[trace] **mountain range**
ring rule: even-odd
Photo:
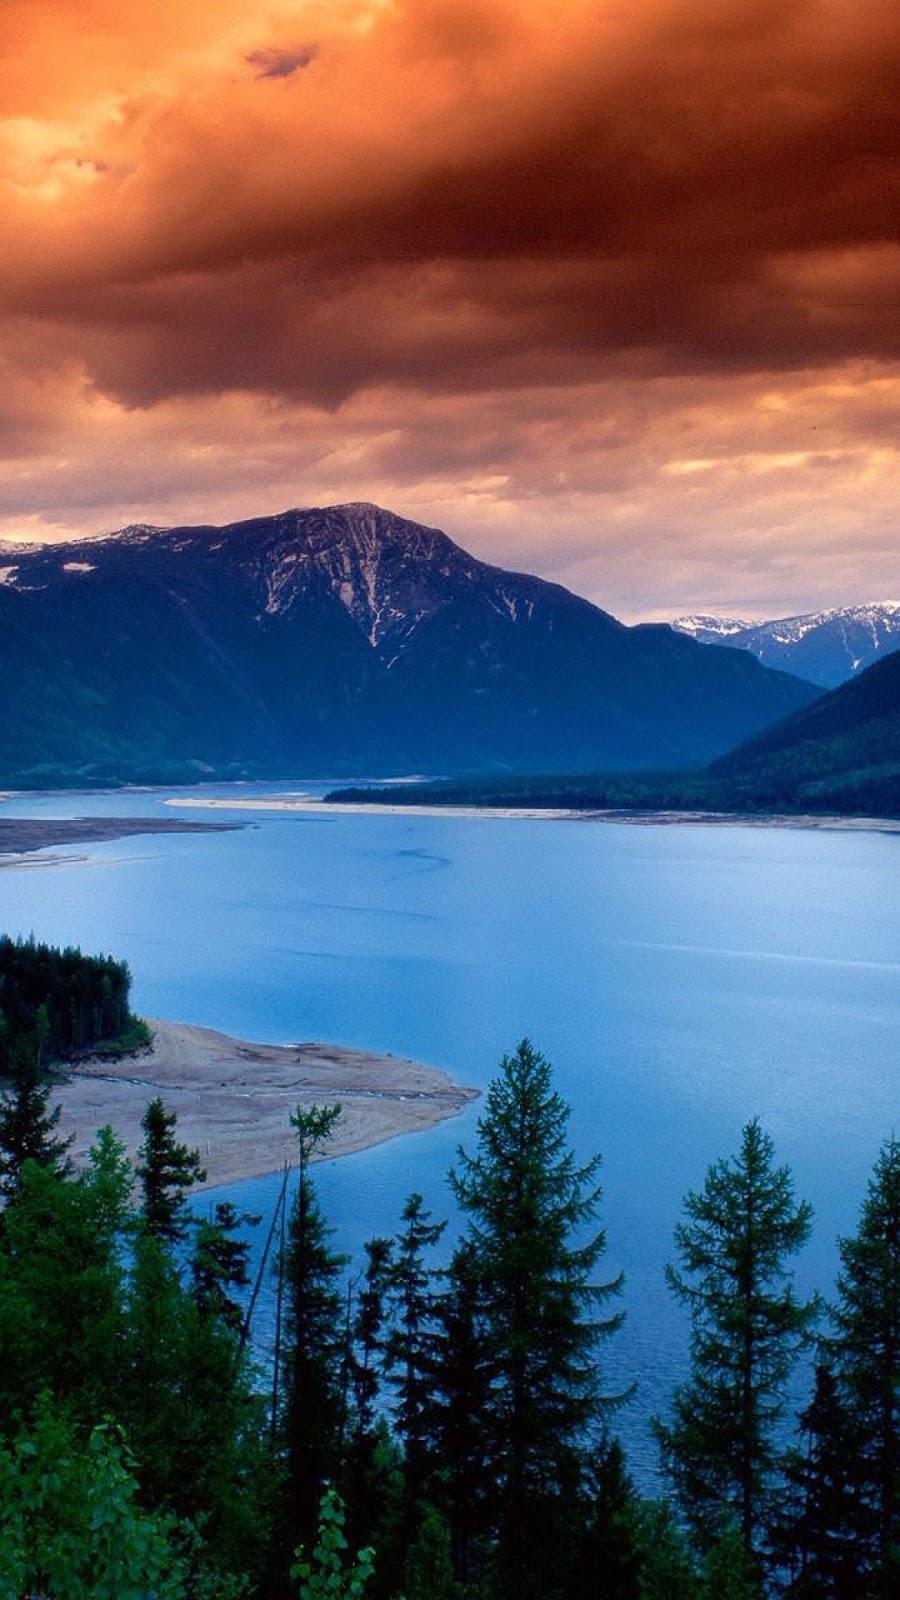
[[[858,674],[883,656],[900,648],[900,601],[883,601],[760,622],[701,615],[679,617],[671,626],[700,642],[747,650],[767,666],[796,674],[825,688],[834,687]]]
[[[367,504],[349,504],[254,519],[220,527],[131,527],[99,540],[0,551],[0,670],[8,690],[0,734],[0,781],[9,786],[356,773],[622,769],[703,763],[816,698],[813,685],[764,667],[747,651],[709,647],[663,625],[627,626],[562,586],[481,563],[441,533]]]

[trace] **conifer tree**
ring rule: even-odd
[[[390,1463],[386,1462],[387,1427],[384,1417],[379,1415],[378,1401],[381,1390],[387,1321],[386,1299],[393,1241],[380,1237],[365,1242],[366,1263],[356,1298],[352,1322],[347,1376],[348,1398],[343,1467],[343,1480],[351,1538],[370,1539],[385,1515],[385,1491],[393,1488],[395,1444],[389,1442]],[[378,1572],[385,1566],[382,1558]]]
[[[643,1572],[644,1558],[639,1496],[625,1466],[624,1452],[618,1441],[610,1439],[602,1442],[591,1465],[590,1475],[582,1496],[584,1508],[577,1527],[572,1529],[573,1571],[565,1590],[568,1600],[644,1600]]]
[[[185,1192],[196,1183],[205,1181],[207,1175],[201,1164],[199,1152],[176,1140],[177,1113],[166,1111],[162,1098],[156,1097],[148,1105],[141,1123],[144,1139],[139,1152],[141,1158],[136,1170],[143,1194],[143,1214],[147,1232],[162,1244],[170,1245],[184,1239],[187,1229]]]
[[[710,1548],[735,1524],[747,1559],[753,1560],[760,1550],[780,1464],[775,1432],[783,1409],[786,1381],[806,1340],[818,1306],[797,1301],[787,1264],[809,1236],[810,1206],[795,1201],[790,1172],[774,1166],[772,1142],[755,1118],[744,1128],[739,1156],[710,1166],[703,1191],[689,1193],[685,1202],[686,1219],[674,1233],[681,1269],[667,1268],[668,1285],[691,1314],[691,1377],[676,1389],[671,1422],[655,1424],[681,1502],[702,1547]]]
[[[200,1219],[196,1228],[191,1266],[191,1293],[203,1319],[219,1317],[232,1332],[240,1333],[243,1316],[242,1306],[232,1292],[246,1288],[248,1280],[249,1243],[234,1236],[242,1224],[257,1224],[260,1218],[238,1213],[230,1201],[215,1204],[213,1219]]]
[[[874,1595],[888,1597],[900,1593],[900,1145],[893,1137],[882,1147],[870,1181],[856,1236],[840,1240],[841,1272],[838,1281],[838,1299],[833,1315],[836,1335],[829,1342],[841,1392],[859,1435],[853,1478],[860,1518],[856,1545],[865,1555]]]
[[[41,1007],[36,1024],[30,1032],[17,1038],[10,1048],[7,1072],[12,1086],[0,1095],[0,1194],[8,1203],[16,1198],[21,1182],[23,1165],[28,1159],[63,1176],[71,1170],[67,1153],[73,1137],[61,1138],[56,1133],[61,1114],[61,1107],[48,1111],[50,1087],[41,1076],[41,1055],[47,1028],[46,1015]]]
[[[405,1453],[406,1500],[409,1507],[423,1490],[429,1444],[434,1432],[434,1390],[437,1355],[436,1317],[437,1313],[436,1270],[427,1264],[426,1253],[436,1246],[447,1224],[434,1221],[419,1192],[408,1197],[401,1216],[403,1225],[395,1243],[389,1280],[393,1324],[386,1346],[387,1362],[396,1397],[394,1422]]]
[[[437,1456],[440,1462],[444,1502],[447,1508],[454,1570],[464,1590],[481,1564],[482,1546],[489,1526],[488,1507],[494,1483],[492,1467],[485,1450],[486,1426],[491,1378],[484,1354],[483,1327],[475,1254],[471,1241],[462,1239],[454,1252],[447,1274],[446,1285],[438,1307],[440,1359],[435,1375],[434,1397]]]
[[[817,1364],[811,1401],[799,1417],[800,1439],[788,1455],[786,1465],[787,1489],[774,1527],[773,1550],[777,1566],[787,1574],[785,1593],[793,1600],[815,1600],[826,1595],[831,1600],[856,1600],[864,1587],[865,1557],[855,1470],[862,1457],[860,1430],[831,1366],[823,1360]]]
[[[337,1476],[339,1447],[343,1422],[341,1377],[345,1351],[340,1278],[347,1259],[332,1250],[328,1241],[332,1232],[321,1210],[309,1172],[310,1159],[331,1134],[340,1106],[297,1110],[290,1120],[297,1131],[299,1150],[299,1182],[288,1225],[288,1234],[282,1266],[286,1303],[285,1336],[279,1357],[284,1389],[279,1421],[286,1455],[286,1495],[284,1533],[291,1547],[299,1541],[308,1543],[314,1535],[318,1505],[326,1484]]]
[[[551,1592],[561,1559],[560,1540],[569,1499],[579,1490],[591,1442],[605,1410],[595,1356],[600,1338],[619,1325],[621,1316],[598,1317],[598,1306],[620,1283],[597,1285],[592,1278],[606,1244],[603,1232],[588,1232],[596,1220],[600,1192],[597,1181],[599,1156],[580,1168],[565,1144],[569,1110],[552,1085],[550,1063],[524,1039],[513,1055],[504,1057],[489,1089],[473,1156],[462,1151],[450,1181],[468,1222],[469,1272],[475,1283],[487,1384],[483,1447],[493,1489],[492,1519],[500,1590],[524,1600]]]
[[[361,1438],[371,1438],[376,1418],[376,1410],[385,1345],[387,1312],[386,1301],[391,1275],[393,1241],[378,1236],[365,1243],[366,1264],[358,1297],[353,1330],[354,1348],[352,1367],[353,1404],[355,1415],[355,1434]]]

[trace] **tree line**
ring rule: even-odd
[[[16,1073],[27,1058],[37,1052],[40,1065],[101,1044],[120,1044],[129,1049],[147,1040],[146,1029],[130,1012],[129,1001],[131,978],[127,965],[110,957],[86,956],[76,947],[61,949],[29,939],[13,939],[4,935],[0,939],[0,1077]]]
[[[692,1600],[885,1600],[900,1593],[900,1149],[889,1139],[872,1171],[856,1234],[843,1240],[833,1305],[798,1299],[791,1271],[812,1219],[758,1120],[746,1125],[736,1154],[713,1164],[683,1205],[668,1282],[691,1322],[690,1365],[665,1414],[654,1421],[670,1493],[653,1501],[637,1493],[614,1429],[622,1398],[604,1386],[602,1351],[623,1320],[623,1281],[604,1276],[598,1157],[579,1165],[568,1143],[568,1115],[545,1058],[526,1041],[499,1064],[470,1150],[460,1149],[449,1178],[462,1225],[448,1260],[440,1245],[445,1228],[416,1193],[406,1201],[394,1237],[371,1238],[359,1263],[340,1255],[316,1194],[313,1157],[326,1147],[339,1107],[298,1108],[296,1185],[269,1228],[277,1329],[271,1365],[254,1362],[246,1219],[225,1203],[204,1218],[190,1210],[190,1188],[205,1177],[199,1155],[178,1141],[176,1119],[157,1098],[148,1106],[134,1175],[112,1130],[101,1129],[84,1170],[75,1173],[39,1090],[27,1154],[8,1137],[15,1090],[2,1097],[0,1148],[7,1184],[0,1230],[0,1593],[99,1600],[283,1600]],[[801,1417],[788,1416],[788,1379],[802,1357],[814,1376]]]

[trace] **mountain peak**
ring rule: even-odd
[[[155,529],[139,522],[104,540],[81,541],[19,556],[1,589],[0,675],[17,686],[0,729],[0,776],[25,785],[117,778],[164,782],[174,772],[267,775],[496,769],[575,770],[698,762],[810,700],[812,687],[764,669],[739,651],[711,651],[666,629],[629,628],[558,585],[479,562],[444,534],[363,501],[215,525]]]

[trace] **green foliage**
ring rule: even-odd
[[[789,1170],[773,1166],[773,1144],[755,1119],[744,1127],[739,1156],[710,1166],[704,1189],[685,1198],[686,1219],[674,1234],[682,1270],[667,1269],[670,1288],[691,1313],[691,1377],[675,1391],[673,1421],[655,1425],[683,1507],[702,1545],[709,1547],[736,1519],[747,1556],[759,1549],[779,1464],[774,1434],[783,1408],[785,1382],[806,1340],[818,1306],[796,1301],[787,1264],[809,1236],[810,1206],[795,1202]]]
[[[760,1593],[758,1576],[738,1529],[728,1528],[719,1536],[708,1551],[702,1573],[700,1592],[700,1600],[757,1600]]]
[[[218,1317],[235,1333],[240,1332],[243,1316],[240,1302],[234,1299],[231,1291],[245,1288],[248,1283],[249,1243],[234,1237],[238,1228],[245,1224],[257,1224],[260,1218],[241,1213],[228,1201],[216,1203],[212,1220],[202,1219],[196,1225],[191,1266],[191,1293],[203,1320]]]
[[[27,1162],[16,1202],[6,1211],[0,1256],[0,1342],[5,1356],[0,1366],[0,1426],[9,1425],[16,1405],[46,1388],[66,1398],[85,1420],[96,1420],[114,1405],[119,1389],[124,1321],[124,1269],[120,1247],[129,1219],[128,1184],[121,1147],[106,1129],[93,1147],[86,1171],[76,1179],[67,1179],[54,1169]]]
[[[402,1212],[402,1228],[396,1240],[387,1276],[393,1324],[386,1342],[386,1361],[395,1395],[394,1424],[404,1449],[407,1506],[423,1491],[430,1443],[434,1432],[434,1394],[436,1370],[439,1360],[436,1326],[437,1309],[436,1270],[428,1265],[427,1255],[438,1243],[447,1224],[433,1221],[421,1195],[416,1192],[407,1199]]]
[[[343,1503],[334,1489],[328,1486],[320,1502],[317,1541],[311,1555],[307,1557],[301,1548],[291,1568],[291,1578],[298,1583],[300,1600],[362,1600],[374,1569],[374,1552],[369,1548],[364,1548],[353,1558],[348,1555],[348,1544],[344,1533],[345,1515]]]
[[[46,1015],[40,1007],[30,1035],[20,1035],[10,1047],[6,1064],[12,1088],[0,1094],[0,1194],[7,1203],[14,1201],[20,1190],[27,1161],[64,1175],[70,1166],[66,1153],[72,1142],[72,1136],[62,1139],[56,1133],[61,1114],[61,1106],[48,1110],[50,1088],[42,1081],[40,1067],[42,1044],[46,1037]]]
[[[640,1600],[700,1600],[699,1582],[693,1557],[682,1529],[676,1520],[671,1506],[666,1501],[647,1501],[638,1508],[640,1537],[643,1554],[639,1590]]]
[[[309,1160],[322,1141],[328,1138],[339,1113],[339,1106],[296,1112],[291,1120],[299,1135],[301,1172],[287,1230],[287,1240],[279,1266],[287,1305],[279,1365],[283,1375],[283,1402],[277,1422],[286,1460],[283,1530],[290,1543],[311,1538],[322,1484],[336,1475],[345,1416],[344,1373],[346,1346],[340,1276],[347,1259],[331,1250],[329,1240],[332,1232],[321,1210],[308,1169]]]
[[[776,1565],[791,1576],[787,1591],[793,1600],[812,1600],[823,1595],[839,1600],[856,1600],[864,1585],[866,1554],[861,1525],[864,1516],[858,1493],[858,1472],[863,1452],[860,1427],[846,1397],[842,1395],[833,1369],[823,1360],[817,1363],[812,1400],[798,1419],[801,1433],[786,1459],[787,1492],[782,1497],[773,1532],[772,1546]]]
[[[643,1548],[639,1498],[625,1465],[624,1453],[617,1440],[606,1439],[598,1449],[582,1491],[585,1508],[584,1524],[577,1539],[572,1576],[564,1592],[575,1600],[641,1600],[645,1553]]]
[[[447,1270],[437,1273],[428,1259],[443,1233],[415,1194],[406,1203],[397,1240],[370,1241],[364,1275],[346,1287],[309,1167],[336,1122],[337,1106],[295,1111],[301,1173],[279,1255],[284,1302],[271,1412],[245,1364],[237,1290],[247,1285],[246,1246],[235,1234],[242,1217],[227,1203],[191,1224],[184,1199],[198,1166],[161,1102],[148,1109],[141,1171],[142,1211],[135,1210],[130,1165],[111,1128],[101,1129],[81,1174],[70,1173],[64,1159],[24,1160],[0,1234],[0,1595],[49,1594],[67,1600],[282,1600],[289,1592],[310,1600],[508,1600],[759,1600],[768,1562],[769,1593],[791,1600],[894,1600],[900,1510],[900,1146],[889,1140],[878,1158],[855,1237],[842,1241],[837,1304],[796,1448],[785,1453],[780,1428],[785,1382],[817,1309],[795,1300],[788,1265],[809,1231],[809,1215],[756,1120],[744,1128],[739,1155],[710,1167],[703,1190],[687,1197],[670,1285],[692,1312],[692,1371],[675,1395],[671,1421],[658,1424],[684,1514],[637,1495],[619,1445],[605,1432],[610,1413],[596,1359],[603,1337],[620,1323],[604,1302],[619,1285],[596,1283],[605,1237],[597,1229],[597,1158],[579,1167],[566,1142],[568,1115],[544,1058],[524,1040],[490,1086],[472,1155],[461,1152],[451,1180],[465,1224]],[[386,1375],[395,1398],[393,1418],[380,1385]]]
[[[296,1131],[299,1149],[301,1173],[305,1171],[307,1165],[314,1155],[330,1138],[342,1109],[340,1103],[324,1106],[315,1105],[304,1110],[299,1104],[290,1117],[290,1124]]]
[[[408,1552],[405,1593],[405,1600],[453,1600],[456,1590],[453,1569],[450,1531],[447,1520],[433,1504],[427,1502],[422,1505],[417,1529]]]
[[[151,1592],[156,1600],[181,1600],[185,1593],[172,1539],[173,1521],[149,1514],[137,1505],[137,1486],[120,1431],[108,1423],[94,1427],[84,1444],[45,1394],[38,1402],[33,1427],[21,1429],[10,1445],[0,1446],[0,1594],[11,1596],[41,1593],[76,1600],[97,1600],[98,1596],[115,1596],[117,1600],[145,1600]]]
[[[851,1472],[857,1510],[855,1531],[857,1547],[871,1573],[874,1593],[896,1594],[900,1588],[900,1144],[892,1137],[882,1148],[869,1183],[856,1235],[840,1241],[841,1272],[838,1281],[838,1300],[832,1314],[835,1332],[828,1344],[846,1414],[853,1418],[857,1444]]]
[[[173,1244],[183,1239],[187,1231],[185,1191],[198,1182],[204,1182],[207,1175],[201,1164],[199,1153],[176,1140],[177,1115],[166,1111],[162,1098],[156,1097],[148,1105],[141,1124],[144,1135],[137,1172],[143,1195],[143,1214],[146,1227],[151,1236],[161,1242]]]
[[[116,1059],[122,1056],[134,1054],[150,1048],[154,1039],[149,1025],[141,1018],[132,1016],[130,1020],[115,1038],[101,1039],[91,1044],[91,1054],[98,1057]]]
[[[18,1040],[32,1037],[39,1013],[43,1013],[44,1037],[41,1042],[43,1061],[51,1061],[102,1044],[113,1045],[117,1050],[136,1048],[150,1038],[146,1026],[133,1016],[128,1005],[131,978],[127,965],[108,957],[89,957],[71,946],[63,950],[30,940],[13,940],[5,936],[0,939],[0,1075],[9,1071],[10,1052]]]
[[[580,1482],[587,1450],[605,1412],[596,1356],[599,1341],[620,1325],[621,1316],[598,1316],[599,1306],[620,1288],[620,1279],[602,1286],[592,1280],[605,1246],[605,1234],[593,1230],[600,1197],[597,1156],[580,1168],[565,1143],[569,1110],[552,1086],[550,1063],[524,1039],[513,1056],[504,1057],[487,1095],[474,1156],[461,1151],[450,1182],[467,1221],[467,1292],[473,1297],[486,1384],[484,1413],[478,1421],[501,1584],[521,1598],[547,1595],[560,1561],[552,1529],[561,1525],[560,1510]]]

